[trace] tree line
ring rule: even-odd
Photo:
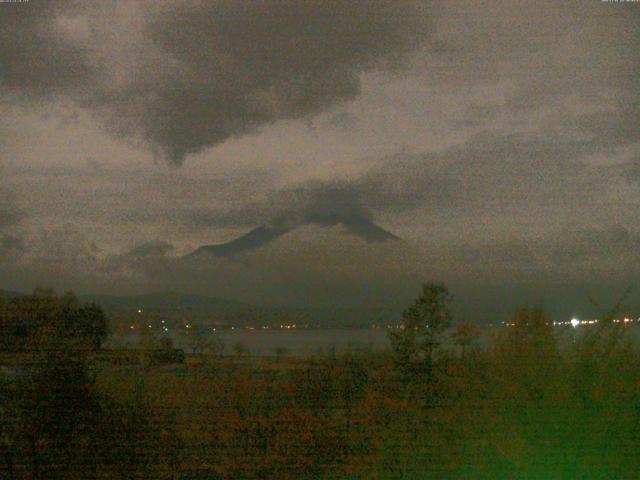
[[[426,284],[401,316],[401,328],[390,332],[390,349],[385,352],[354,352],[310,357],[242,358],[203,356],[200,365],[181,367],[180,375],[171,370],[148,367],[103,368],[93,380],[88,373],[95,344],[82,328],[70,325],[63,312],[78,320],[78,306],[61,297],[37,295],[22,301],[24,313],[37,325],[20,337],[23,350],[39,357],[37,374],[21,382],[1,382],[0,476],[17,479],[110,478],[222,479],[423,478],[460,479],[579,478],[589,480],[634,477],[640,468],[640,369],[640,352],[627,327],[608,318],[581,333],[571,327],[554,328],[541,308],[518,308],[510,322],[513,326],[497,331],[489,344],[479,345],[477,325],[454,324],[455,349],[444,348],[444,337],[455,320],[451,314],[452,296],[444,284]]]

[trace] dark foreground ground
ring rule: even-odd
[[[152,364],[140,351],[90,355],[87,363],[64,369],[75,360],[49,368],[47,378],[29,378],[28,371],[5,371],[2,386],[2,478],[279,479],[405,479],[634,479],[640,470],[640,357],[636,342],[630,340],[628,328],[597,329],[576,339],[571,329],[533,331],[526,328],[501,330],[489,345],[441,350],[429,366],[405,368],[388,352],[349,352],[333,355],[255,357],[239,352],[237,356],[187,355],[183,364]],[[78,368],[88,370],[86,382],[76,382]]]

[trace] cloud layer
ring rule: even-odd
[[[33,0],[23,4],[0,3],[0,101],[3,107],[0,194],[0,275],[10,289],[45,284],[97,291],[103,288],[181,290],[275,301],[279,298],[329,301],[349,292],[364,302],[381,300],[387,291],[410,295],[421,280],[438,279],[480,291],[491,284],[510,295],[514,288],[588,282],[602,286],[623,283],[637,275],[640,202],[640,100],[638,5],[631,2],[559,2],[555,0],[344,1],[120,0],[97,2],[78,0]],[[201,245],[222,244],[260,227],[280,234],[238,258],[189,263],[177,259]],[[403,242],[366,242],[367,233],[357,229],[373,223],[403,238]],[[150,151],[169,161],[152,163]],[[181,169],[170,168],[191,156]]]
[[[68,98],[96,113],[114,133],[142,142],[171,162],[181,163],[185,157],[233,137],[248,134],[278,120],[308,118],[340,102],[354,98],[360,91],[360,73],[381,68],[397,68],[403,56],[417,48],[429,31],[429,18],[425,3],[417,0],[383,0],[375,2],[291,0],[240,2],[234,0],[158,2],[121,0],[100,5],[60,0],[46,3],[35,2],[12,8],[4,6],[0,24],[0,62],[4,67],[0,76],[5,91],[31,101],[45,97]]]

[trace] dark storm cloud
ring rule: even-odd
[[[261,203],[251,203],[247,206],[226,208],[214,210],[205,207],[197,208],[185,208],[176,213],[176,220],[185,225],[193,226],[198,229],[225,228],[231,227],[244,228],[253,227],[271,219],[273,214],[273,210],[268,203],[263,202]]]
[[[373,211],[388,211],[395,212],[414,209],[427,205],[437,208],[470,207],[481,203],[488,209],[497,204],[516,205],[553,196],[562,195],[560,185],[568,179],[580,176],[587,168],[581,161],[585,155],[593,153],[594,144],[592,140],[583,141],[563,139],[558,136],[534,136],[523,134],[511,134],[503,135],[492,132],[481,132],[463,144],[438,153],[414,154],[399,154],[387,160],[382,167],[354,180],[348,187],[352,195]]]
[[[613,225],[609,227],[573,228],[566,228],[555,236],[544,240],[512,240],[477,246],[468,245],[456,250],[455,257],[463,262],[500,264],[519,268],[534,267],[539,267],[541,262],[548,262],[561,268],[567,268],[581,261],[593,262],[598,259],[605,259],[610,262],[619,261],[626,258],[635,258],[640,252],[640,233],[632,231],[619,225]],[[624,268],[626,263],[622,262],[617,267]]]
[[[608,2],[558,2],[553,0],[533,2],[517,0],[509,2],[475,2],[474,7],[467,2],[459,2],[457,8],[458,22],[446,25],[451,27],[437,32],[447,47],[448,59],[459,67],[451,73],[454,78],[474,82],[490,79],[507,78],[515,85],[508,98],[507,105],[510,109],[521,111],[536,109],[549,105],[571,96],[596,98],[602,95],[638,101],[640,89],[640,80],[637,74],[640,55],[636,47],[640,38],[637,26],[640,19],[640,11],[634,4],[612,5]]]
[[[354,225],[360,220],[373,221],[373,211],[363,203],[360,192],[349,182],[337,181],[311,181],[297,187],[286,188],[264,196],[260,199],[236,207],[232,206],[219,210],[209,210],[204,208],[186,209],[176,213],[176,219],[183,223],[197,226],[201,228],[226,227],[244,227],[260,225],[273,225],[287,230],[303,224],[315,223],[327,226],[339,223],[349,223],[353,220]]]
[[[79,228],[71,224],[63,224],[52,227],[42,227],[34,234],[30,236],[28,245],[29,253],[34,263],[59,268],[71,265],[83,268],[79,265],[94,265],[100,253],[99,249],[95,242]]]
[[[5,173],[2,167],[0,165],[0,231],[4,228],[13,226],[23,219],[23,212],[16,206],[14,197],[7,189],[5,185],[5,179],[4,177]]]
[[[469,264],[476,264],[486,262],[496,262],[504,264],[521,266],[534,263],[536,259],[535,252],[529,244],[514,241],[506,242],[480,246],[466,246],[460,249],[456,253],[456,258],[460,261]]]
[[[274,199],[274,205],[280,212],[277,216],[280,222],[297,221],[297,218],[308,219],[317,218],[320,223],[324,217],[329,219],[333,216],[345,218],[354,217],[372,220],[372,214],[370,209],[366,207],[355,191],[350,188],[349,184],[336,181],[334,182],[311,182],[300,188],[295,188],[280,192]]]
[[[640,251],[640,234],[619,225],[609,227],[569,230],[548,248],[552,260],[560,262],[570,262],[581,259],[606,258],[615,260],[624,257],[636,258]],[[622,263],[619,267],[626,267]]]
[[[151,241],[135,247],[129,252],[127,253],[127,257],[138,258],[161,257],[166,256],[174,251],[175,246],[163,241]]]
[[[6,234],[0,236],[0,258],[12,256],[21,254],[25,251],[25,247],[21,239],[12,235]]]
[[[581,115],[573,120],[568,122],[568,125],[573,127],[591,137],[593,151],[606,151],[611,148],[616,147],[623,146],[640,141],[640,102],[623,105],[617,109]]]
[[[614,153],[617,148],[630,146],[640,140],[640,117],[634,104],[621,109],[578,115],[568,115],[535,133],[503,133],[484,131],[475,135],[463,144],[438,152],[415,154],[400,152],[386,159],[380,167],[348,183],[348,190],[360,203],[374,211],[403,211],[426,205],[447,209],[458,207],[464,208],[479,204],[488,209],[502,205],[508,208],[525,206],[529,203],[542,202],[568,204],[570,196],[580,192],[582,202],[591,196],[593,187],[602,187],[599,167],[590,165],[585,161],[589,156]],[[633,175],[633,167],[629,165],[629,174]]]
[[[169,243],[161,240],[154,240],[148,242],[142,243],[123,253],[117,254],[111,254],[99,259],[95,263],[94,268],[102,274],[114,278],[125,278],[143,280],[147,282],[151,280],[159,275],[163,275],[166,279],[175,266],[175,258],[173,255],[175,247]]]
[[[536,133],[500,133],[492,131],[482,131],[461,144],[439,152],[413,153],[402,150],[385,158],[365,173],[354,177],[330,181],[310,181],[298,186],[281,190],[267,197],[238,208],[228,208],[221,212],[200,209],[180,212],[185,222],[195,222],[201,227],[238,227],[255,226],[267,223],[290,226],[314,222],[321,223],[335,218],[373,221],[377,214],[406,212],[427,206],[434,212],[467,212],[483,210],[488,213],[515,213],[537,205],[550,204],[562,208],[576,201],[587,202],[602,186],[601,169],[586,162],[586,158],[595,154],[612,153],[617,148],[631,145],[640,139],[633,108],[570,116],[563,118],[560,126],[553,124]],[[633,165],[627,167],[630,177],[635,171]]]
[[[14,224],[18,221],[20,217],[18,213],[14,211],[5,205],[0,205],[0,228]]]
[[[254,226],[265,225],[274,227],[279,232],[286,232],[300,225],[314,223],[326,226],[342,224],[358,236],[359,227],[374,224],[376,214],[387,213],[395,214],[426,207],[435,214],[446,215],[487,211],[497,213],[514,214],[547,203],[563,205],[580,195],[583,201],[589,197],[593,184],[592,169],[582,162],[583,157],[604,148],[599,137],[593,136],[583,140],[574,140],[556,135],[498,134],[494,132],[482,132],[461,145],[437,153],[413,154],[402,152],[385,159],[382,165],[361,176],[348,179],[331,181],[314,181],[276,193],[267,200],[241,209],[225,211],[222,217],[212,213],[209,219],[204,211],[195,212],[202,222],[202,227],[218,225],[222,222],[227,225],[246,226],[249,219]],[[527,252],[523,250],[505,255],[516,258],[526,256]]]
[[[318,113],[339,102],[354,98],[360,91],[360,73],[374,69],[398,66],[402,56],[417,47],[429,30],[425,3],[415,0],[388,0],[373,2],[346,0],[317,1],[303,0],[240,2],[234,0],[158,3],[118,1],[108,6],[94,6],[71,1],[33,2],[23,5],[3,5],[0,25],[0,60],[5,68],[0,75],[4,89],[32,100],[55,95],[70,98],[95,112],[119,135],[141,140],[170,161],[179,163],[188,155],[231,138],[250,133],[277,120],[305,118]],[[118,8],[129,9],[126,18],[146,18],[142,25],[118,25]]]
[[[345,111],[333,114],[329,117],[327,121],[328,125],[340,130],[347,131],[352,131],[357,125],[358,121],[355,115]]]
[[[637,156],[626,162],[622,166],[622,172],[624,176],[633,182],[640,183],[640,156]]]
[[[343,226],[347,233],[371,243],[397,239],[397,237],[374,223],[371,211],[361,203],[357,196],[348,187],[326,182],[319,182],[302,188],[280,192],[274,199],[274,209],[259,222],[259,226],[244,235],[224,244],[208,245],[201,247],[188,256],[205,254],[221,257],[230,256],[264,247],[286,234],[301,226],[312,225],[326,227]]]
[[[26,94],[28,98],[53,95],[70,92],[79,89],[85,92],[94,74],[85,59],[85,53],[82,48],[73,45],[67,41],[56,27],[54,19],[70,11],[79,10],[79,3],[72,0],[52,0],[47,2],[35,1],[17,5],[8,3],[0,4],[0,62],[3,66],[0,76],[0,86],[12,93]]]

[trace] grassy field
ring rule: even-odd
[[[389,353],[348,354],[336,357],[219,359],[206,356],[188,356],[184,365],[146,367],[142,365],[101,366],[95,386],[100,393],[142,411],[157,435],[143,447],[163,451],[164,459],[152,466],[155,478],[247,478],[510,479],[634,479],[640,469],[640,357],[634,343],[626,341],[625,331],[600,330],[565,348],[557,349],[560,338],[570,332],[557,332],[544,336],[521,334],[506,329],[490,348],[472,349],[464,355],[441,352],[432,372],[410,378],[399,373]]]

